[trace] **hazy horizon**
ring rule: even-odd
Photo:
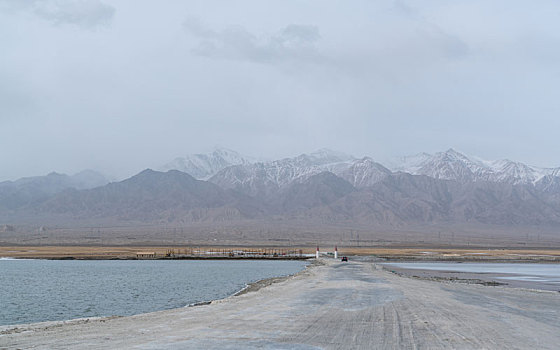
[[[367,155],[382,163],[389,158],[423,152],[434,153],[454,148],[469,155],[491,160],[506,158],[541,167],[560,167],[558,152],[560,64],[560,4],[554,1],[531,3],[516,1],[431,1],[384,0],[343,3],[331,0],[298,2],[244,0],[232,3],[211,0],[186,2],[171,0],[161,2],[100,0],[0,0],[0,130],[4,131],[0,142],[0,181],[55,172],[71,174],[90,168],[121,179],[149,167],[155,167],[187,154],[210,152],[218,144],[256,158],[276,159],[310,152],[324,147],[361,157]]]

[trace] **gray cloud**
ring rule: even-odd
[[[1,108],[0,115],[0,122],[8,120],[14,120],[18,118],[24,118],[28,115],[34,112],[35,107],[35,102],[30,94],[14,84],[10,84],[10,81],[3,80],[5,81],[0,82],[0,104]],[[3,78],[7,78],[4,76],[0,78]]]
[[[285,157],[326,146],[359,156],[368,154],[381,160],[385,156],[438,151],[453,147],[485,159],[510,158],[539,166],[558,166],[560,118],[560,25],[558,0],[531,2],[516,0],[412,0],[298,1],[273,0],[199,1],[167,0],[163,3],[150,0],[0,0],[0,150],[0,180],[56,172],[74,173],[89,167],[122,177],[188,153],[204,152],[217,143],[252,156]],[[196,14],[201,20],[185,19],[186,14]],[[114,20],[119,20],[101,30],[94,30]]]
[[[98,0],[0,0],[0,9],[7,11],[27,11],[35,15],[56,25],[67,24],[76,25],[76,26],[89,29],[110,24],[114,16],[115,8]]]
[[[459,37],[448,33],[438,26],[428,22],[420,22],[422,25],[417,30],[417,38],[418,40],[416,50],[418,51],[431,52],[444,58],[453,60],[465,58],[469,53],[470,49],[467,43]]]
[[[222,59],[243,60],[262,63],[268,63],[291,60],[304,61],[320,61],[320,56],[316,48],[315,44],[321,37],[316,26],[290,24],[280,30],[275,34],[266,36],[258,36],[246,30],[243,26],[231,25],[219,31],[208,29],[197,18],[189,17],[183,23],[184,28],[199,40],[198,45],[191,50],[196,55]]]
[[[406,45],[402,43],[401,47],[405,48],[407,46],[416,51],[417,55],[421,51],[434,53],[448,59],[460,59],[465,57],[470,53],[470,49],[467,43],[457,35],[451,34],[446,31],[442,27],[426,17],[414,7],[410,6],[405,0],[395,0],[393,4],[394,8],[398,15],[402,24],[400,35],[401,39],[409,37],[413,37],[414,45]]]

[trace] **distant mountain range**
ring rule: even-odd
[[[459,181],[463,183],[485,181],[501,183],[518,184],[532,184],[536,185],[540,182],[549,177],[560,177],[560,168],[542,168],[534,167],[518,162],[512,161],[507,159],[494,161],[487,161],[472,157],[469,157],[452,149],[447,150],[449,151],[437,153],[433,155],[422,153],[414,156],[400,158],[401,162],[397,164],[394,170],[401,171],[416,175],[424,175],[439,179]]]
[[[357,187],[368,187],[395,172],[402,172],[414,175],[424,175],[437,179],[457,181],[462,183],[486,181],[500,183],[534,185],[544,190],[555,190],[558,185],[557,181],[560,176],[560,168],[540,168],[505,159],[493,161],[489,161],[465,155],[453,149],[433,154],[423,153],[397,158],[385,166],[368,157],[358,158],[345,154],[325,149],[291,158],[264,162],[258,162],[249,157],[243,156],[234,151],[221,148],[207,154],[196,154],[178,158],[158,168],[159,171],[178,170],[187,173],[199,180],[208,180],[229,188],[244,188],[251,187],[250,183],[268,183],[269,185],[281,187],[294,181],[300,181],[320,172],[329,171],[345,179]]]
[[[233,151],[222,149],[205,155],[201,154],[178,158],[162,167],[165,171],[146,170],[124,181],[110,183],[102,176],[91,171],[70,176],[57,174],[0,183],[0,224],[19,223],[31,217],[36,221],[57,219],[63,222],[128,222],[158,224],[181,224],[197,222],[220,223],[242,220],[292,220],[338,224],[352,222],[390,227],[409,227],[419,224],[460,225],[541,226],[560,227],[560,169],[542,169],[507,160],[486,161],[464,155],[452,149],[431,155],[426,153],[403,158],[388,168],[368,157],[358,158],[325,149],[291,158],[264,162],[256,162]]]
[[[8,181],[0,182],[0,210],[5,209],[14,209],[27,206],[31,206],[46,200],[56,194],[68,189],[83,190],[103,186],[109,183],[109,180],[103,175],[92,170],[86,170],[71,176],[54,172],[44,176],[28,177],[13,181]]]
[[[236,189],[248,194],[252,195],[281,188],[294,182],[300,182],[323,171],[328,171],[344,179],[357,188],[370,187],[396,173],[407,173],[413,175],[424,175],[435,179],[455,181],[464,184],[475,182],[487,182],[517,185],[530,185],[541,191],[557,193],[560,188],[560,168],[539,168],[508,160],[488,161],[466,156],[452,149],[434,154],[421,153],[413,156],[398,158],[388,168],[368,157],[358,159],[351,156],[325,149],[312,153],[274,161],[253,163],[248,161],[227,166],[206,178],[224,188]]]

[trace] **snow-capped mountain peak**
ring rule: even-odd
[[[303,154],[295,157],[263,162],[257,162],[234,151],[223,148],[219,148],[208,154],[195,154],[179,158],[159,168],[164,171],[175,169],[188,173],[198,179],[207,179],[225,188],[239,189],[252,195],[264,191],[276,191],[297,182],[302,182],[319,173],[328,171],[342,178],[358,188],[371,186],[391,175],[393,171],[406,172],[415,175],[423,175],[438,179],[457,181],[462,183],[483,181],[515,184],[529,184],[533,185],[548,176],[546,182],[556,184],[555,178],[559,175],[560,170],[539,168],[506,159],[494,161],[490,161],[467,155],[453,148],[433,154],[421,153],[400,158],[394,163],[390,170],[368,157],[358,159],[353,156],[323,148],[311,153]],[[546,185],[548,189],[553,185]]]
[[[348,167],[334,170],[333,172],[344,179],[349,182],[355,187],[360,188],[372,186],[376,183],[379,182],[393,173],[390,170],[368,157],[364,157],[351,163]]]
[[[554,173],[555,169],[546,169],[530,166],[520,162],[512,161],[508,159],[493,161],[484,160],[477,157],[468,156],[451,148],[449,150],[431,155],[426,153],[405,157],[400,157],[392,169],[395,170],[406,172],[416,175],[424,175],[439,179],[452,180],[461,182],[482,181],[497,182],[513,184],[534,184],[541,179],[546,176]]]
[[[418,169],[412,173],[429,176],[434,178],[448,180],[455,180],[463,182],[472,181],[475,175],[474,174],[481,171],[480,167],[469,159],[464,155],[452,149],[448,150],[449,151],[436,153],[435,155],[421,163]]]
[[[392,172],[380,164],[375,162],[370,158],[356,159],[351,156],[338,152],[323,149],[309,154],[303,154],[293,158],[285,158],[280,160],[233,166],[222,170],[209,180],[214,183],[229,189],[236,189],[251,195],[283,189],[292,184],[303,182],[313,176],[326,171],[334,174],[346,180],[355,186],[360,187],[370,186],[387,176]]]
[[[525,184],[534,183],[549,173],[545,169],[541,169],[529,166],[520,162],[511,161],[507,159],[501,160],[490,162],[491,174],[489,180],[495,182],[505,182],[513,184]]]

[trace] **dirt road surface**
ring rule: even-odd
[[[372,263],[360,262],[343,263],[324,260],[325,265],[313,267],[287,280],[261,289],[201,306],[164,311],[128,317],[51,322],[28,325],[0,327],[0,348],[17,349],[285,349],[558,349],[560,342],[560,293],[420,280],[395,275]]]

